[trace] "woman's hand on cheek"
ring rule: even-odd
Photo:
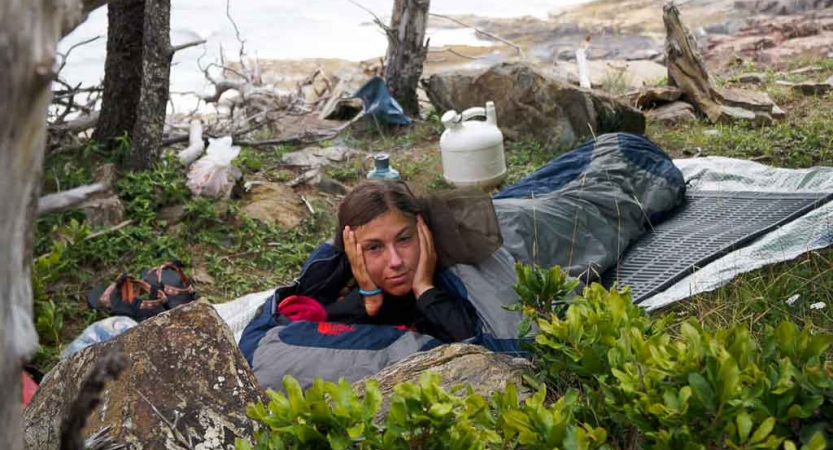
[[[417,299],[426,291],[434,287],[433,280],[437,258],[434,246],[433,237],[430,231],[421,216],[417,216],[417,227],[420,249],[420,258],[415,272],[412,290]]]
[[[343,233],[344,247],[351,267],[352,273],[360,289],[366,291],[372,291],[377,289],[376,285],[372,280],[367,271],[362,248],[355,236],[355,232],[349,226],[344,228]],[[377,315],[383,303],[383,294],[364,297],[364,302],[367,313],[371,316]]]

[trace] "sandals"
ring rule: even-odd
[[[168,300],[166,294],[162,291],[144,281],[134,278],[123,272],[115,282],[106,287],[100,286],[93,289],[88,297],[87,302],[90,307],[107,313],[114,316],[126,316],[139,321],[152,317],[165,310],[164,306]]]
[[[137,321],[141,321],[178,306],[192,302],[197,297],[191,279],[186,276],[182,269],[183,265],[179,260],[165,262],[156,268],[142,270],[141,279],[137,279],[122,271],[116,281],[108,286],[98,286],[91,291],[87,299],[89,307],[106,313],[112,316],[127,316]]]
[[[168,299],[166,309],[172,309],[178,306],[192,302],[196,299],[196,294],[191,279],[185,275],[183,270],[184,264],[178,260],[173,260],[164,263],[155,268],[143,270],[141,274],[142,279],[149,284],[163,291]]]

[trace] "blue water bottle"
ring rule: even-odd
[[[368,174],[367,179],[373,179],[399,180],[400,176],[398,171],[390,167],[390,158],[388,154],[381,153],[374,156],[374,162],[375,168]]]

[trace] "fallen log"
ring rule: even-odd
[[[698,48],[696,40],[687,27],[682,23],[679,10],[672,2],[663,6],[663,20],[667,34],[666,45],[666,54],[669,83],[678,86],[692,104],[713,123],[737,120],[748,120],[761,124],[769,124],[773,122],[772,112],[777,106],[770,100],[769,105],[764,105],[759,98],[749,99],[739,94],[718,89],[713,84]]]
[[[91,199],[94,195],[106,192],[108,187],[101,183],[94,183],[94,184],[82,186],[62,192],[45,195],[39,199],[38,206],[38,215],[40,215],[72,209]]]
[[[74,133],[74,134],[94,128],[98,122],[100,111],[96,111],[89,115],[83,116],[67,122],[49,126],[48,129],[51,132],[70,133]]]
[[[98,169],[96,175],[96,183],[79,187],[65,191],[41,196],[38,202],[38,216],[45,214],[76,209],[85,209],[90,224],[97,227],[108,226],[114,223],[120,223],[123,219],[124,209],[116,193],[116,182],[117,172],[114,164],[105,164]]]

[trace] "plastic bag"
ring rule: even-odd
[[[240,147],[232,146],[232,139],[230,135],[219,139],[209,139],[209,146],[205,156],[196,161],[191,167],[188,176],[187,185],[194,195],[200,195],[208,197],[219,198],[230,193],[235,181],[234,172],[231,163],[240,153]]]
[[[121,334],[127,330],[138,325],[136,321],[128,317],[122,316],[113,316],[94,323],[90,325],[73,341],[61,352],[60,358],[65,359],[82,349],[91,345],[111,339]]]

